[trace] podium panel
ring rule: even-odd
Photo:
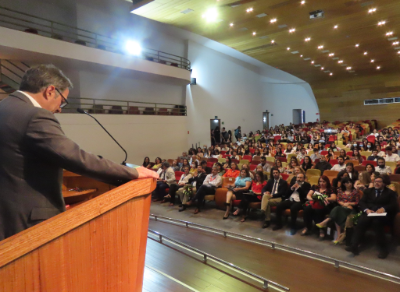
[[[151,198],[150,194],[156,185],[156,180],[150,179],[142,179],[130,182],[95,198],[0,242],[0,292],[62,292],[91,291],[95,292],[118,291],[142,291],[147,235]]]

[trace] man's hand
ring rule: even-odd
[[[134,174],[134,178],[159,178],[159,176],[156,172],[149,169],[145,168],[141,166],[133,169],[132,170]],[[135,172],[137,173],[135,176]]]
[[[234,187],[233,192],[235,192],[239,191],[239,188],[235,188]]]
[[[376,213],[373,211],[368,209],[367,211],[366,209],[366,213],[367,215],[371,213]]]
[[[292,190],[296,190],[299,186],[300,187],[298,183],[297,182],[292,186]]]
[[[182,182],[178,184],[180,186],[184,186],[186,184]]]
[[[385,209],[384,208],[380,208],[375,212],[378,213],[384,213],[385,211]]]

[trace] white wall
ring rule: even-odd
[[[128,153],[128,162],[135,164],[141,164],[145,156],[149,156],[152,162],[157,155],[163,159],[171,159],[175,158],[187,149],[186,117],[182,116],[178,117],[145,116],[133,115],[94,115],[103,125],[125,149]],[[123,152],[116,144],[93,119],[85,115],[79,114],[56,114],[66,135],[77,143],[85,150],[112,160],[120,164],[125,157]]]
[[[315,122],[320,116],[315,114],[320,112],[315,97],[309,84],[305,82],[293,83],[285,83],[279,80],[270,78],[263,78],[263,96],[262,107],[263,111],[269,110],[270,114],[270,127],[281,124],[287,125],[293,121],[292,109],[303,109],[306,113],[306,122]]]
[[[193,71],[192,75],[197,78],[197,85],[187,87],[188,126],[189,134],[189,145],[198,142],[205,144],[210,145],[210,119],[214,119],[216,115],[225,124],[220,126],[233,130],[240,125],[242,128],[242,132],[247,132],[262,129],[262,111],[260,111],[260,106],[262,98],[262,86],[259,68],[216,51],[194,42],[189,42],[188,54],[192,64]]]

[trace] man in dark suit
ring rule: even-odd
[[[282,200],[282,198],[286,193],[288,189],[288,185],[286,181],[280,178],[280,171],[274,167],[272,170],[272,178],[270,179],[262,190],[263,197],[261,203],[261,209],[265,214],[265,221],[262,228],[266,228],[270,226],[270,212],[271,214],[270,206],[277,206]]]
[[[113,184],[121,184],[136,178],[149,177],[159,177],[155,173],[142,167],[134,169],[123,166],[84,151],[75,143],[65,136],[54,113],[61,112],[61,108],[67,104],[67,99],[72,83],[60,70],[52,65],[41,65],[28,69],[22,79],[19,90],[0,102],[0,241],[66,210],[62,194],[62,178],[64,169],[105,182]]]
[[[355,255],[359,255],[359,250],[358,248],[365,233],[372,224],[375,231],[375,235],[379,249],[380,249],[378,257],[383,259],[387,257],[388,253],[388,249],[384,230],[384,226],[388,224],[392,224],[394,217],[398,211],[397,193],[386,187],[390,184],[390,179],[387,174],[383,174],[374,178],[374,188],[365,189],[364,194],[359,203],[360,210],[364,213],[360,217],[357,225],[355,229],[352,241],[352,245],[346,248],[346,250],[351,252]],[[381,213],[387,213],[386,216],[381,216],[373,217],[367,215],[369,214],[379,214]]]
[[[276,212],[276,216],[277,224],[273,228],[274,231],[282,228],[282,214],[286,209],[290,209],[291,214],[290,229],[291,229],[290,234],[293,235],[296,233],[296,222],[299,211],[303,209],[303,205],[306,201],[306,197],[312,186],[307,182],[305,182],[305,176],[303,173],[299,173],[296,178],[297,180],[291,183],[287,193],[282,199],[282,200],[277,206]]]

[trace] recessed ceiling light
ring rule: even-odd
[[[346,70],[351,70],[353,68],[351,67],[347,67]]]
[[[381,70],[379,69],[382,67],[378,66],[376,68],[377,70]]]
[[[318,49],[323,49],[324,47],[325,46],[322,45],[318,46]]]
[[[375,60],[373,59],[371,59],[371,63],[374,63]]]
[[[332,28],[337,29],[338,27],[338,25],[336,25]]]
[[[290,47],[287,47],[288,52],[290,49]]]
[[[256,34],[256,32],[251,33],[253,34],[254,37]]]
[[[300,55],[301,59],[303,56],[304,55]]]
[[[368,13],[372,13],[376,12],[377,9],[376,8],[372,8],[368,10]]]
[[[399,43],[399,41],[395,41],[397,42],[393,42],[392,45],[398,45]]]
[[[400,54],[400,51],[398,51],[397,54]]]
[[[324,67],[321,67],[321,70],[324,70]]]
[[[289,33],[291,33],[295,32],[296,29],[295,28],[291,28],[290,30],[289,28]]]
[[[367,55],[368,53],[369,52],[364,52],[364,55]]]
[[[274,23],[278,20],[275,18],[274,18],[270,20],[270,23]]]
[[[218,12],[216,8],[211,8],[207,10],[202,16],[207,22],[215,22],[217,20],[218,16]]]
[[[275,41],[273,40],[271,40],[271,43],[275,43]]]
[[[338,62],[339,64],[343,63],[343,60],[339,60]]]
[[[335,55],[334,53],[330,53],[329,56],[332,57]]]
[[[332,76],[334,74],[332,72],[328,75]]]
[[[305,41],[307,42],[311,40],[311,39],[312,38],[308,37],[304,39],[306,40]]]
[[[393,33],[392,31],[389,32],[388,33],[387,31],[386,36],[390,36],[394,34]]]
[[[245,11],[247,12],[248,12],[248,13],[253,11],[253,8],[249,8]]]
[[[230,27],[234,26],[234,24],[232,23],[230,23]]]
[[[386,24],[386,21],[380,21],[379,23],[378,21],[378,26],[381,26]]]
[[[303,1],[300,2],[301,5],[303,5],[307,2],[303,0]]]
[[[356,44],[355,47],[359,47],[359,44]]]
[[[314,64],[314,61],[311,61],[311,64]]]

